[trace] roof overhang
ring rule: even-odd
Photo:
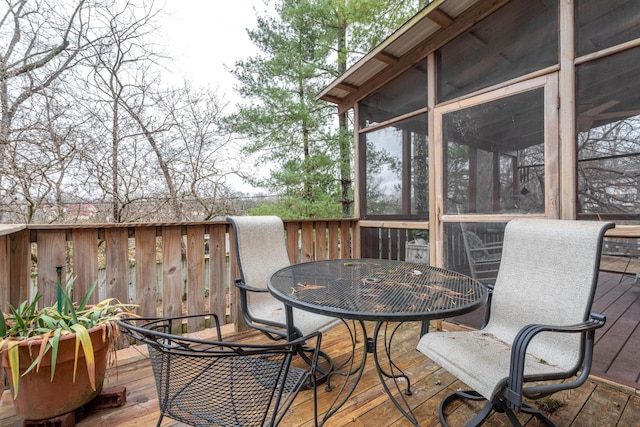
[[[351,67],[316,96],[316,99],[338,104],[339,111],[343,112],[352,107],[354,103],[401,72],[409,68],[421,59],[454,37],[484,16],[505,4],[510,0],[487,1],[481,0],[434,0],[385,40]]]

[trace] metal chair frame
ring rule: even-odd
[[[232,224],[234,232],[234,239],[240,274],[240,278],[235,279],[234,284],[239,291],[240,306],[243,318],[247,325],[262,332],[274,340],[295,338],[288,336],[284,305],[269,294],[267,284],[271,274],[282,268],[290,265],[285,241],[283,220],[275,216],[228,216],[227,220]],[[297,336],[302,336],[316,330],[325,331],[339,324],[340,320],[317,314],[294,309],[294,326]],[[267,304],[271,307],[263,312],[261,303]],[[257,297],[262,299],[258,302],[252,301]]]
[[[316,331],[323,332],[341,323],[339,319],[300,310],[293,308],[293,328],[296,336],[289,336],[284,304],[272,297],[268,291],[267,284],[271,275],[280,269],[290,265],[284,234],[284,224],[278,216],[259,216],[255,217],[239,216],[228,216],[226,219],[233,225],[235,247],[241,277],[234,280],[234,284],[238,290],[241,313],[245,322],[249,327],[259,330],[274,341],[285,339],[291,340]],[[323,384],[333,370],[333,359],[327,354],[320,350],[320,356],[323,361],[316,368],[316,384]],[[298,354],[308,363],[310,362],[308,349],[303,346]],[[262,300],[256,302],[257,297]],[[267,307],[262,307],[261,303]]]
[[[505,233],[502,261],[495,286],[489,286],[490,294],[484,325],[480,330],[432,333],[422,337],[417,349],[474,389],[451,393],[442,400],[439,409],[440,423],[448,427],[445,415],[447,406],[456,399],[487,400],[486,404],[466,426],[480,426],[492,412],[505,413],[514,426],[521,426],[516,416],[518,412],[531,413],[547,425],[554,426],[552,420],[522,399],[539,399],[562,390],[577,388],[587,380],[592,364],[595,331],[606,323],[605,316],[591,311],[599,269],[603,237],[606,230],[612,227],[613,223],[539,219],[518,219],[508,223]]]
[[[165,416],[193,426],[230,425],[257,426],[277,426],[284,416],[301,389],[310,382],[314,385],[314,416],[317,422],[315,374],[322,334],[318,332],[290,341],[271,344],[251,344],[222,341],[218,318],[213,313],[169,318],[128,318],[117,321],[123,332],[147,346],[157,390],[160,413],[157,423],[159,427]],[[180,328],[185,321],[195,317],[210,317],[218,339],[211,341],[170,333],[176,328]],[[292,366],[292,359],[300,350],[302,346],[312,351],[309,369]],[[308,346],[315,339],[315,346]]]

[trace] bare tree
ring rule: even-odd
[[[184,209],[185,219],[209,219],[230,211],[228,204],[232,193],[226,181],[229,175],[237,173],[240,161],[235,153],[230,134],[223,124],[225,109],[227,105],[216,92],[208,88],[194,88],[189,82],[185,82],[184,86],[169,93],[162,100],[162,108],[170,114],[175,125],[168,137],[167,144],[177,148],[175,158],[175,172],[184,184],[181,191],[182,197],[190,202],[191,209]]]
[[[26,127],[14,127],[12,141],[5,151],[5,162],[15,173],[5,176],[4,181],[21,190],[21,200],[27,203],[17,203],[13,201],[10,205],[17,217],[23,218],[27,222],[50,222],[59,221],[64,215],[63,202],[71,192],[68,183],[75,180],[75,175],[78,171],[72,167],[83,144],[83,138],[78,134],[82,120],[71,107],[72,102],[54,83],[37,97],[25,102],[21,111],[25,118],[22,122]],[[31,118],[27,123],[26,117]]]
[[[163,10],[151,0],[80,0],[55,4],[42,0],[3,0],[9,8],[0,16],[0,98],[2,110],[0,133],[0,222],[65,222],[86,217],[83,206],[89,206],[96,221],[159,221],[209,218],[225,212],[226,201],[233,195],[226,183],[227,176],[235,171],[234,156],[227,151],[232,142],[219,123],[226,103],[213,91],[189,86],[167,89],[161,78],[163,55],[156,23]]]
[[[156,78],[151,76],[151,68],[161,56],[151,36],[157,31],[156,20],[160,13],[154,2],[145,2],[125,1],[103,8],[98,19],[104,27],[109,29],[109,34],[91,45],[89,57],[92,61],[92,70],[89,85],[94,96],[90,103],[99,106],[97,113],[102,114],[96,118],[108,132],[110,156],[108,162],[110,169],[106,175],[110,177],[110,184],[102,188],[110,194],[112,205],[112,221],[123,222],[123,206],[129,203],[128,199],[131,194],[126,188],[139,187],[140,183],[133,183],[132,168],[124,166],[137,161],[138,150],[132,152],[133,157],[128,156],[122,161],[123,144],[130,144],[129,148],[141,146],[137,140],[142,134],[153,146],[153,136],[148,128],[139,129],[145,124],[141,121],[141,110],[145,107],[144,100],[152,84],[156,83]],[[173,185],[170,179],[166,186],[171,189]],[[106,183],[102,174],[99,179],[102,184]],[[164,165],[164,160],[159,156],[159,164]],[[126,169],[126,177],[123,177],[122,168]]]

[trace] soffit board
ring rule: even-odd
[[[464,11],[481,0],[435,0],[419,12],[379,45],[353,65],[344,73],[318,94],[315,98],[338,104],[366,83],[399,60],[403,56],[419,45],[435,35],[440,31],[453,23]]]

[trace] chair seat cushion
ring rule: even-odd
[[[458,378],[468,386],[479,393],[488,400],[492,400],[496,392],[500,390],[506,383],[509,373],[511,353],[511,346],[504,341],[485,331],[448,332],[435,332],[424,335],[417,345],[417,350],[424,354]],[[561,373],[567,371],[554,365],[552,361],[545,360],[528,353],[525,364],[525,377]]]
[[[286,325],[286,317],[284,304],[270,295],[271,294],[249,294],[249,311],[254,318],[262,319]],[[301,331],[303,335],[307,335],[315,331],[326,331],[340,323],[339,319],[296,309],[294,307],[293,311],[294,321],[294,325]]]

